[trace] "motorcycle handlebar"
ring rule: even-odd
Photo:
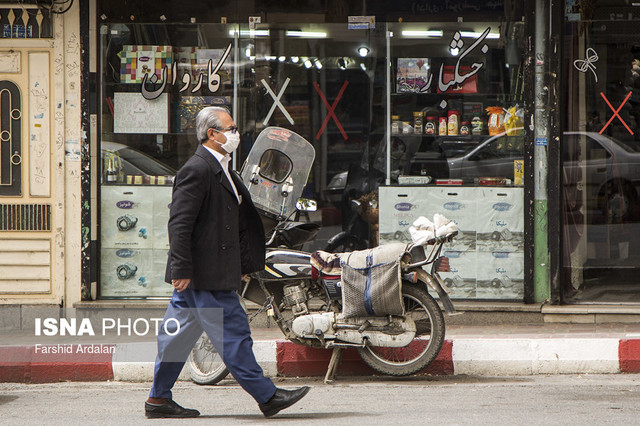
[[[428,245],[434,244],[432,249],[428,256],[425,252],[425,259],[421,261],[411,264],[405,266],[405,269],[418,268],[430,264],[434,262],[438,259],[444,243],[449,242],[459,233],[457,231],[442,237],[437,237],[430,241],[429,241]],[[423,245],[418,245],[412,244],[407,251],[411,252],[410,251],[416,247],[421,246],[425,249],[426,247]]]

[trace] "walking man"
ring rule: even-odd
[[[155,365],[153,382],[148,399],[145,404],[145,415],[149,418],[197,417],[200,413],[196,410],[183,408],[173,401],[171,390],[193,346],[204,329],[236,381],[257,401],[264,416],[269,417],[292,405],[305,396],[310,388],[304,387],[292,391],[276,388],[270,379],[265,377],[253,354],[251,336],[247,318],[235,291],[239,289],[242,275],[263,270],[265,256],[264,231],[260,217],[252,202],[248,191],[237,174],[229,169],[230,154],[236,150],[240,141],[238,130],[227,111],[220,107],[205,107],[196,116],[196,134],[200,143],[195,153],[178,172],[174,183],[168,228],[170,249],[165,279],[175,287],[158,336],[158,353]]]

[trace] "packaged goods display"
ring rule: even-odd
[[[505,130],[508,136],[517,136],[523,134],[524,130],[524,123],[523,119],[524,115],[524,110],[516,105],[506,110],[505,114],[504,121]]]
[[[497,135],[505,131],[504,123],[504,119],[505,113],[504,108],[500,106],[493,106],[486,109],[488,116],[489,114],[488,125],[488,129],[489,135]]]
[[[443,253],[449,260],[450,271],[440,273],[453,297],[465,298],[472,297],[478,298],[511,300],[521,298],[524,290],[524,203],[523,188],[451,187],[448,181],[449,187],[427,186],[381,187],[379,191],[380,211],[380,243],[411,241],[408,229],[418,217],[443,212],[461,229],[459,235],[448,245]]]

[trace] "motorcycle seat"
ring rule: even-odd
[[[321,274],[331,276],[340,276],[341,272],[340,259],[337,254],[327,252],[319,250],[312,253],[310,258],[310,262],[311,266],[320,272]]]
[[[401,258],[406,253],[409,248],[409,245],[405,243],[391,243],[369,249],[338,254],[342,263],[356,269],[364,269],[373,265],[368,265],[368,259],[373,259],[374,265],[393,262]]]

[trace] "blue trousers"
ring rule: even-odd
[[[172,398],[171,390],[183,367],[192,348],[204,330],[217,350],[222,356],[223,362],[239,384],[259,403],[265,403],[274,395],[276,388],[269,378],[264,377],[262,368],[258,364],[252,350],[253,343],[246,313],[242,307],[235,291],[212,291],[187,289],[181,292],[174,291],[158,334],[158,352],[155,365],[153,382],[150,392],[150,398]],[[221,308],[223,321],[222,328],[217,316],[211,314],[215,308]],[[178,331],[177,322],[181,325]]]

